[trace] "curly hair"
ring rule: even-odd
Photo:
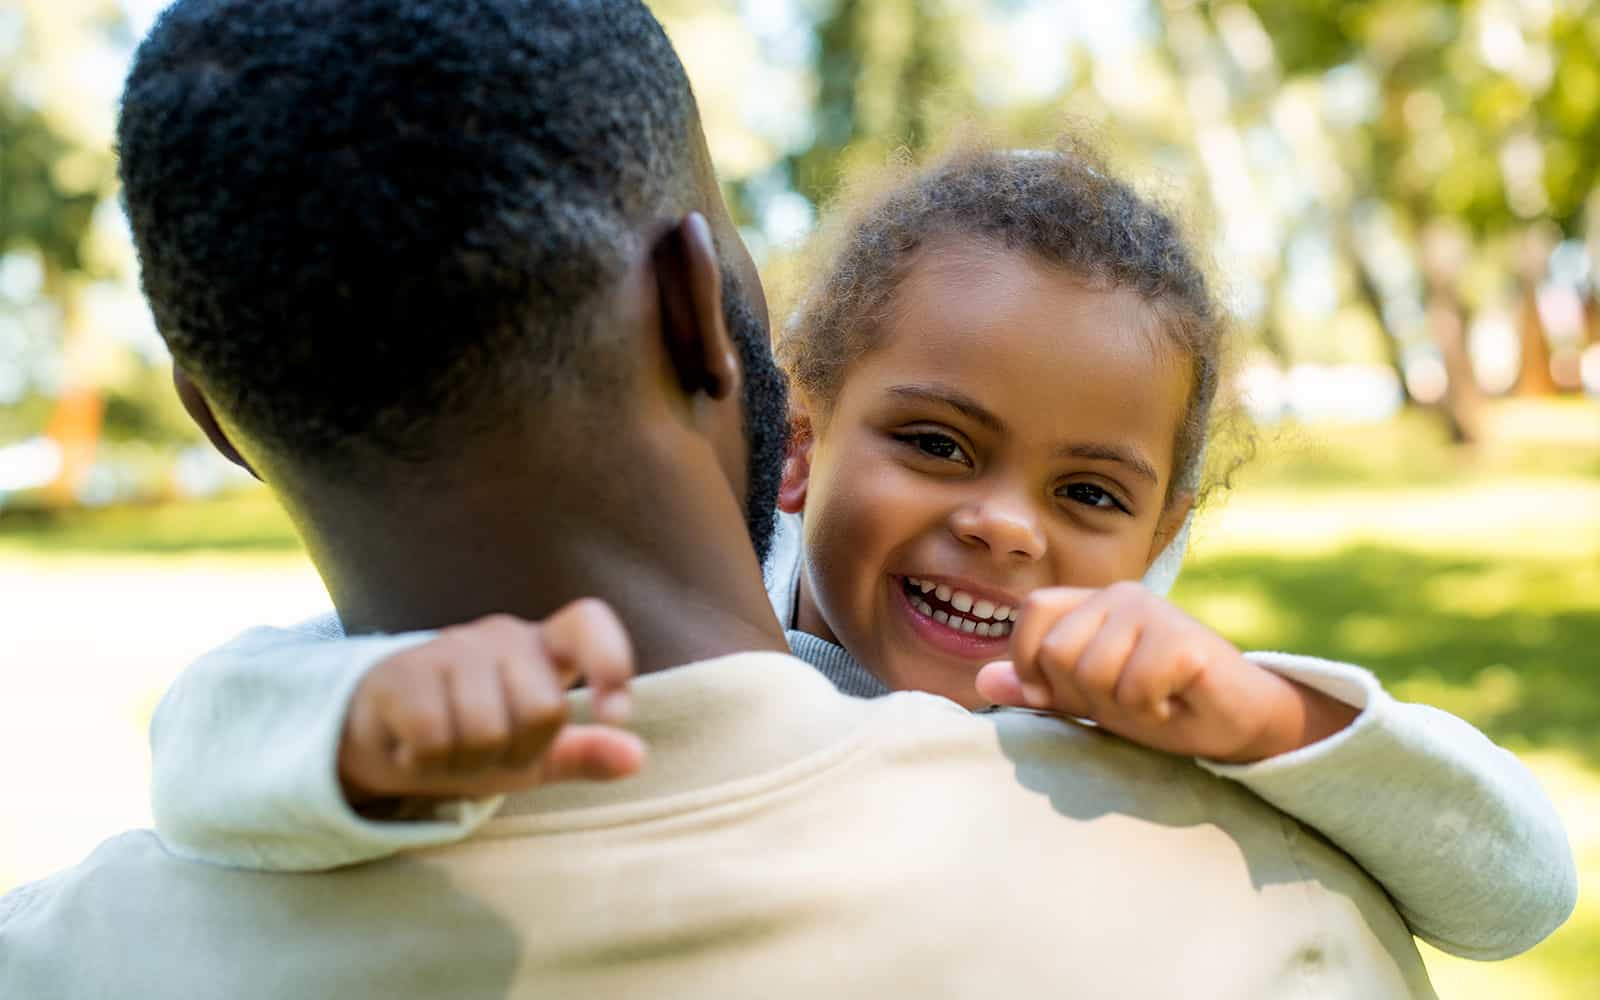
[[[140,45],[125,87],[117,133],[124,195],[153,315],[176,361],[243,430],[297,460],[349,468],[368,458],[423,461],[441,449],[444,426],[488,426],[530,400],[565,392],[591,401],[618,387],[630,361],[596,313],[648,223],[692,208],[698,122],[688,79],[661,27],[640,0],[177,0]]]
[[[1073,139],[1064,139],[1055,150],[1001,150],[971,142],[927,167],[862,198],[855,210],[841,213],[833,247],[779,339],[777,357],[796,386],[826,409],[837,397],[853,363],[877,345],[896,292],[924,247],[938,237],[961,236],[984,240],[1066,270],[1093,289],[1134,291],[1147,305],[1170,342],[1190,360],[1191,392],[1175,440],[1175,470],[1168,492],[1168,502],[1181,490],[1199,490],[1201,459],[1217,391],[1227,324],[1204,275],[1173,217],[1114,176],[1096,155]]]

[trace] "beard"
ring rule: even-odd
[[[742,406],[748,455],[745,506],[746,527],[759,562],[765,567],[776,524],[776,504],[788,442],[787,383],[773,356],[768,330],[748,301],[737,277],[723,268],[723,305],[725,321],[739,353],[743,376]]]

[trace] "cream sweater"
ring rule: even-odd
[[[637,681],[635,722],[653,752],[646,772],[616,784],[565,784],[513,798],[471,838],[321,875],[247,872],[181,860],[148,831],[111,839],[79,867],[0,899],[0,996],[30,1000],[337,997],[346,1000],[453,998],[967,998],[1022,997],[1379,1000],[1434,996],[1408,932],[1382,891],[1341,852],[1232,782],[1069,721],[1016,710],[974,715],[934,696],[903,692],[870,701],[843,696],[798,659],[758,652],[672,669]],[[259,630],[233,644],[238,661],[299,668],[287,651],[367,657],[406,639],[306,646],[303,636]],[[251,772],[260,775],[278,758],[253,747]],[[299,774],[306,760],[284,758],[286,772]],[[285,729],[257,726],[254,735],[283,737]],[[239,749],[232,740],[208,750],[214,756]],[[264,721],[271,703],[245,713]]]
[[[1352,726],[1319,744],[1254,765],[1197,764],[1238,784],[1332,840],[1381,883],[1414,933],[1447,952],[1478,959],[1504,958],[1530,948],[1566,920],[1576,902],[1576,866],[1560,818],[1528,769],[1470,725],[1440,710],[1393,700],[1369,672],[1353,666],[1288,654],[1255,653],[1253,661],[1362,709]],[[371,822],[356,815],[344,801],[334,768],[346,705],[366,670],[392,653],[432,634],[342,639],[337,619],[330,616],[291,630],[257,629],[207,655],[178,680],[158,708],[152,728],[155,821],[159,833],[176,854],[226,865],[271,870],[321,870],[464,839],[495,816],[500,799],[455,803],[422,822]],[[886,689],[837,645],[791,630],[791,648],[847,694],[875,698]],[[792,626],[800,559],[798,518],[783,517],[767,569],[767,587],[784,627]],[[1159,561],[1145,584],[1163,593],[1175,577],[1182,541]]]

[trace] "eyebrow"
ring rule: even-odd
[[[1104,443],[1082,443],[1062,447],[1058,454],[1094,460],[1110,461],[1124,465],[1134,472],[1147,479],[1153,484],[1159,484],[1159,478],[1152,465],[1134,450],[1117,445]]]
[[[940,404],[955,410],[992,431],[1002,432],[1006,429],[1002,420],[973,398],[951,387],[936,384],[926,385],[908,385],[890,386],[888,393],[896,397]]]
[[[973,398],[951,387],[937,384],[904,384],[890,387],[887,391],[892,396],[942,405],[957,411],[990,430],[999,433],[1005,430],[1004,422]],[[1151,463],[1134,450],[1117,444],[1093,442],[1087,442],[1063,446],[1057,451],[1059,455],[1094,460],[1117,462],[1154,484],[1159,484],[1159,477]]]

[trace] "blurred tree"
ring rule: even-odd
[[[817,205],[834,194],[842,177],[855,170],[879,165],[898,147],[917,153],[924,150],[941,125],[950,124],[969,104],[956,95],[963,93],[958,45],[961,16],[950,5],[911,0],[830,0],[817,20],[817,96],[813,112],[815,137],[809,146],[786,159],[795,189]]]
[[[1359,116],[1343,130],[1344,171],[1357,185],[1356,198],[1382,201],[1422,255],[1424,235],[1445,223],[1465,223],[1475,252],[1500,253],[1499,270],[1515,283],[1522,353],[1521,391],[1550,392],[1549,344],[1533,300],[1548,261],[1550,223],[1558,234],[1580,235],[1584,205],[1600,174],[1600,2],[1575,0],[1555,5],[1504,0],[1252,0],[1288,75],[1326,80],[1333,74],[1355,75],[1376,88],[1375,115]],[[1457,408],[1476,394],[1469,367],[1450,363],[1457,352],[1447,331],[1465,329],[1471,304],[1459,289],[1468,256],[1447,254],[1430,269],[1428,313],[1438,321],[1444,309],[1457,312],[1452,319],[1428,323],[1454,380],[1463,380],[1447,408],[1458,439],[1473,421]]]
[[[84,308],[84,291],[93,274],[85,250],[97,207],[106,196],[113,179],[109,143],[92,128],[73,128],[71,90],[53,85],[76,65],[96,41],[121,24],[117,5],[99,0],[26,0],[0,13],[0,25],[15,44],[0,50],[0,255],[27,251],[37,256],[43,273],[41,292],[58,309],[62,375],[54,409],[44,429],[62,450],[61,471],[46,493],[51,501],[63,505],[74,501],[92,466],[103,418],[103,396],[90,369],[95,340]]]

